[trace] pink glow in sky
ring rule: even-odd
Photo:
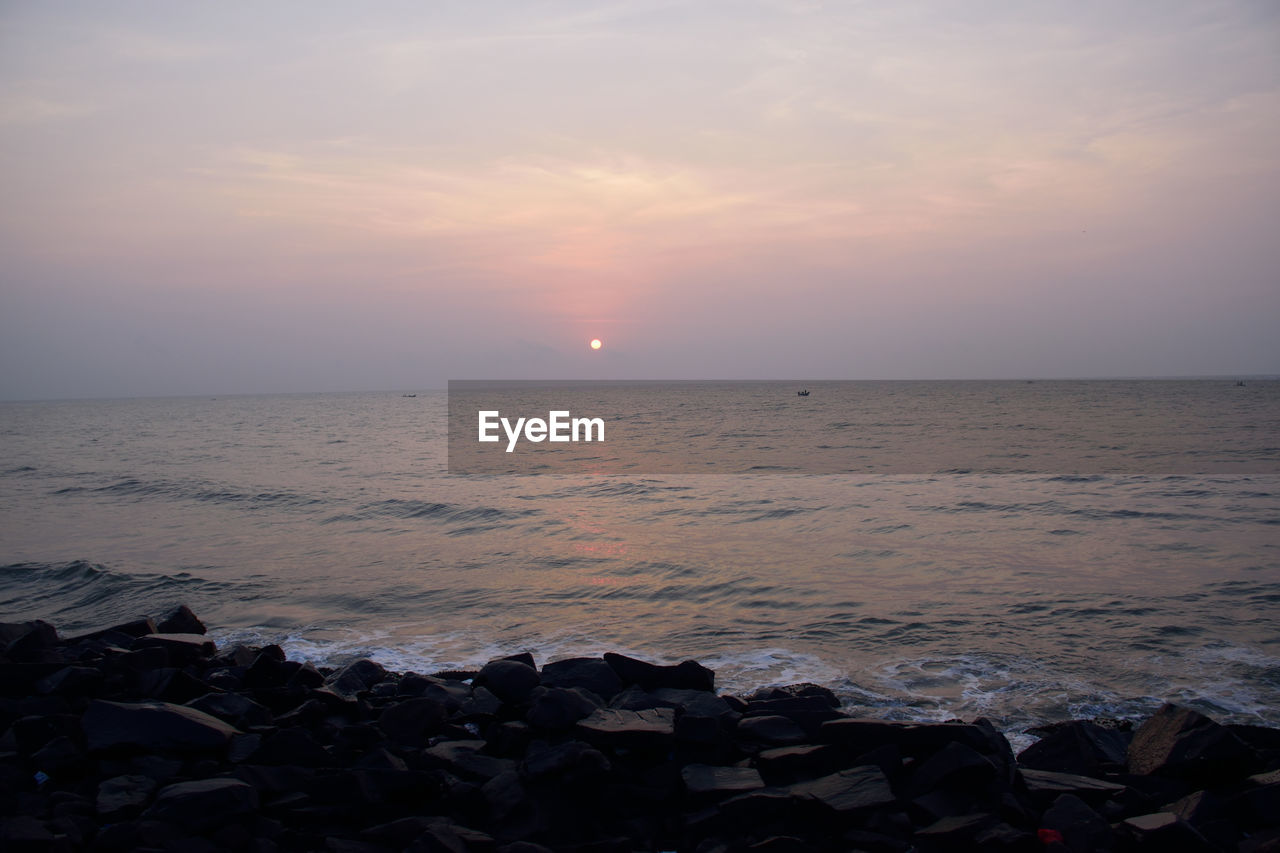
[[[0,398],[442,387],[447,378],[945,378],[1280,373],[1280,7],[1273,2],[977,3],[624,2],[606,3],[31,3],[0,6]],[[596,336],[609,343],[597,353],[582,345]]]

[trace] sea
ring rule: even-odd
[[[715,434],[749,460],[751,445],[804,405],[804,422],[819,432],[875,433],[872,472],[816,473],[747,469],[728,472],[464,474],[449,471],[447,393],[443,390],[0,403],[0,621],[47,619],[66,637],[187,603],[220,643],[280,644],[290,656],[333,667],[361,656],[420,673],[475,668],[496,657],[529,650],[539,662],[614,651],[666,664],[692,658],[715,670],[718,690],[742,694],[765,686],[811,681],[831,688],[852,714],[910,720],[990,719],[1019,745],[1033,742],[1027,728],[1068,718],[1140,719],[1171,700],[1225,721],[1280,726],[1280,381],[1209,380],[809,383],[800,398],[797,383],[685,383],[647,391],[655,413],[685,405],[680,420],[658,419],[665,433]],[[944,450],[980,426],[976,411],[997,412],[1006,464],[956,467]],[[1052,422],[1105,424],[1089,440],[1106,450],[1105,464],[1045,453],[1044,425]],[[1162,445],[1153,456],[1143,434]]]

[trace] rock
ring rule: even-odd
[[[70,773],[80,768],[85,760],[84,752],[72,739],[66,736],[60,736],[52,739],[32,755],[32,762],[37,768],[48,773],[57,774],[63,774]]]
[[[241,780],[229,778],[212,778],[173,784],[161,789],[152,805],[145,814],[148,819],[157,820],[200,831],[212,828],[230,819],[257,811],[259,799],[256,789]]]
[[[172,665],[182,667],[198,659],[212,657],[216,652],[216,647],[213,641],[200,634],[167,634],[157,633],[138,637],[132,642],[131,649],[160,648],[165,650]]]
[[[531,744],[520,766],[520,772],[527,778],[535,781],[550,777],[559,779],[568,784],[594,780],[609,772],[611,765],[602,752],[580,741],[568,741],[554,745],[538,742]]]
[[[1125,819],[1121,825],[1140,851],[1179,851],[1179,853],[1215,853],[1216,848],[1191,826],[1170,812],[1161,812]]]
[[[202,634],[208,633],[206,627],[185,604],[180,604],[159,621],[156,626],[159,633]]]
[[[440,729],[449,718],[444,703],[433,698],[420,697],[401,701],[384,709],[378,719],[378,726],[391,741],[407,746],[418,747],[425,746],[429,737]]]
[[[587,717],[599,707],[592,694],[581,688],[567,688],[538,686],[530,694],[531,706],[525,718],[529,724],[538,728],[553,730],[562,730],[571,728],[576,722]]]
[[[744,717],[738,721],[736,731],[739,736],[751,740],[772,745],[794,745],[806,742],[807,736],[804,729],[787,717],[774,715]]]
[[[385,678],[387,674],[385,669],[382,665],[368,659],[359,659],[341,668],[327,679],[326,683],[328,687],[340,696],[354,697],[361,692],[368,690]]]
[[[1188,780],[1211,781],[1246,771],[1252,759],[1252,751],[1230,731],[1197,712],[1167,703],[1138,728],[1128,749],[1127,760],[1129,772],[1140,775],[1157,774]]]
[[[55,653],[58,639],[57,630],[50,624],[41,620],[36,620],[26,623],[18,623],[16,625],[27,628],[24,632],[17,635],[5,646],[4,653],[6,657],[15,662],[33,662],[58,661],[61,657]],[[9,633],[15,633],[13,623],[9,623]]]
[[[94,699],[81,720],[88,749],[95,752],[119,749],[137,749],[151,752],[174,751],[205,751],[222,749],[238,730],[225,722],[195,709],[163,702],[123,703]]]
[[[674,735],[674,710],[665,708],[637,711],[603,708],[594,711],[586,718],[578,722],[576,728],[589,742],[605,745],[613,749],[622,748],[641,749],[655,746]]]
[[[1071,853],[1088,853],[1111,850],[1113,845],[1110,827],[1105,819],[1074,795],[1066,794],[1060,796],[1042,816],[1040,824],[1041,829],[1057,833],[1062,838],[1062,842]]]
[[[96,812],[103,819],[111,822],[137,817],[149,802],[157,787],[156,781],[149,776],[138,774],[113,777],[98,784],[96,799]]]
[[[1017,759],[1019,765],[1025,768],[1090,776],[1123,770],[1130,737],[1128,733],[1102,727],[1090,721],[1072,721],[1067,724],[1055,727],[1051,733],[1018,754]]]
[[[519,705],[527,701],[533,689],[541,683],[541,678],[536,670],[522,662],[511,660],[495,660],[485,665],[478,673],[473,681],[473,686],[486,688],[504,702]]]
[[[997,778],[998,772],[992,762],[972,748],[957,742],[951,742],[924,761],[912,776],[912,789],[919,794],[945,787],[954,790],[972,790],[985,788]]]
[[[490,813],[496,820],[503,820],[525,801],[526,793],[516,770],[505,770],[487,781],[480,790],[489,806]]]
[[[484,741],[457,741],[438,744],[424,751],[423,758],[436,766],[447,770],[462,778],[481,781],[487,781],[506,771],[513,771],[517,768],[514,760],[489,756],[480,752],[484,745]]]
[[[672,666],[657,665],[615,653],[605,653],[603,659],[615,672],[624,685],[635,684],[648,691],[664,688],[687,689],[710,692],[714,690],[714,672],[691,660]]]
[[[879,767],[856,767],[813,780],[794,784],[787,788],[794,798],[816,802],[828,810],[841,814],[846,814],[894,806],[896,801],[887,779]]]
[[[550,687],[571,688],[582,688],[590,691],[607,702],[622,689],[622,681],[612,667],[601,658],[571,658],[546,664],[541,671],[541,683]]]
[[[1051,803],[1064,794],[1071,794],[1086,802],[1096,806],[1124,792],[1125,786],[1086,776],[1028,769],[1021,771],[1028,793],[1044,805]]]
[[[101,671],[96,668],[74,665],[65,667],[37,681],[35,688],[38,693],[47,695],[52,694],[71,697],[97,696],[104,681]]]
[[[207,693],[187,702],[186,706],[223,720],[240,729],[255,726],[265,726],[272,724],[273,716],[267,708],[242,695],[231,693]]]
[[[974,813],[958,816],[944,817],[914,832],[915,838],[924,844],[947,850],[964,850],[976,848],[978,835],[998,823],[999,819],[994,815],[983,813]]]
[[[305,728],[295,727],[282,729],[268,736],[246,760],[256,764],[316,768],[334,765],[333,757]]]
[[[832,744],[814,745],[782,746],[762,751],[756,757],[756,765],[762,776],[772,784],[786,784],[830,774],[839,769],[839,752]]]
[[[823,723],[819,732],[823,741],[840,745],[854,755],[862,754],[887,744],[895,745],[905,757],[927,757],[953,742],[961,743],[985,755],[992,746],[989,732],[979,726],[959,723],[922,723],[846,718],[840,718]]]
[[[760,774],[756,769],[747,767],[725,767],[702,764],[690,764],[682,768],[681,777],[687,792],[692,797],[706,799],[720,799],[764,787],[764,782]]]

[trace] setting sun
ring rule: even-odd
[[[598,350],[602,348],[603,344],[600,339],[596,338],[591,340],[589,346],[594,350]]]

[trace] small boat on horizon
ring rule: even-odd
[[[804,389],[796,392],[798,396],[806,397],[810,395],[810,391],[808,389]]]

